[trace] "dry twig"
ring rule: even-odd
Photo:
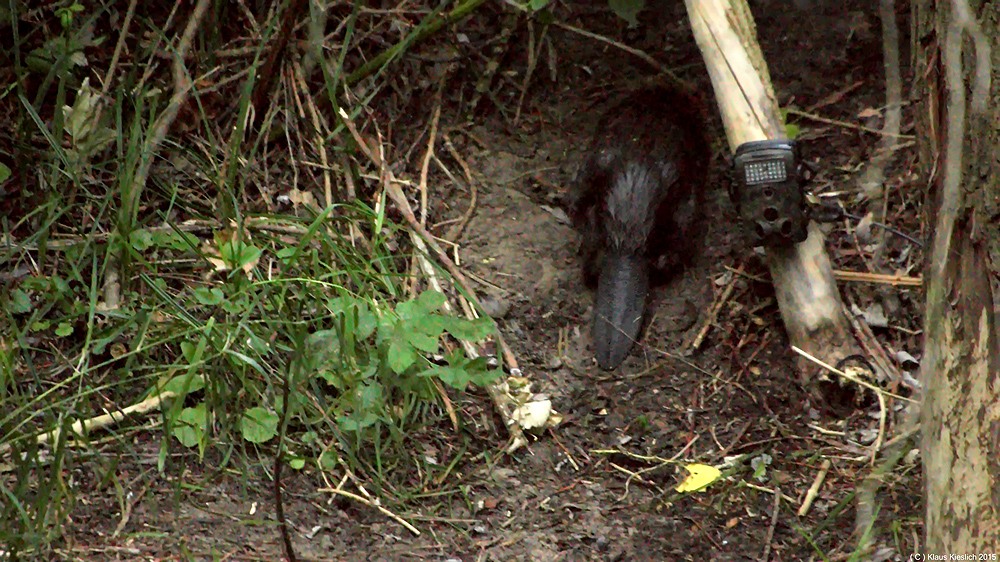
[[[781,494],[780,488],[775,488],[773,508],[771,521],[768,530],[765,540],[765,547],[760,560],[762,562],[766,562],[769,558],[771,547],[771,543],[773,539],[780,510]]]
[[[446,233],[446,238],[453,242],[457,242],[464,229],[468,224],[477,206],[478,194],[478,190],[467,162],[461,156],[455,148],[449,135],[445,133],[444,138],[447,148],[453,159],[457,161],[462,169],[470,192],[471,201],[466,211],[462,216],[459,222]]]
[[[723,292],[714,302],[695,337],[686,345],[681,349],[685,353],[690,353],[699,349],[712,326],[718,320],[718,315],[724,305],[730,299],[738,281],[740,276],[744,272],[741,266],[734,274],[731,280]]]
[[[818,492],[832,464],[829,459],[824,459],[811,487],[809,489],[797,513],[799,517],[805,516],[818,494]]]

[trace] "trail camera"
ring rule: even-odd
[[[730,196],[750,237],[752,246],[787,247],[803,241],[807,238],[808,210],[804,193],[804,183],[795,143],[787,139],[777,139],[745,143],[738,147],[734,159],[734,180],[730,188]]]

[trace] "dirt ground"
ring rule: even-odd
[[[322,492],[318,476],[307,472],[288,475],[286,509],[299,559],[350,561],[643,561],[842,560],[854,550],[855,488],[870,468],[866,453],[878,424],[878,404],[864,398],[833,405],[818,403],[797,378],[762,258],[743,246],[725,190],[716,184],[711,192],[703,252],[682,276],[656,291],[655,315],[643,339],[622,367],[608,374],[594,366],[589,327],[593,294],[581,285],[575,235],[560,208],[583,148],[601,112],[628,82],[652,73],[647,65],[616,48],[555,27],[549,36],[556,54],[556,81],[542,68],[526,94],[519,120],[485,109],[455,134],[477,181],[476,211],[460,242],[461,262],[501,310],[498,320],[526,373],[567,419],[514,455],[500,455],[507,437],[483,392],[454,397],[467,425],[462,436],[485,462],[455,468],[464,496],[418,498],[398,514],[421,531],[418,536],[376,509]],[[795,105],[824,119],[798,119],[807,159],[818,164],[817,190],[855,192],[855,175],[879,140],[854,125],[879,128],[884,96],[880,22],[866,2],[829,3],[764,0],[754,4],[760,38],[781,106]],[[177,479],[199,481],[207,475],[190,471],[165,479],[155,475],[156,437],[136,441],[135,457],[121,462],[136,484],[126,511],[114,499],[88,496],[72,523],[65,557],[80,560],[275,560],[283,558],[266,468],[249,481],[222,473],[215,488],[178,493]],[[711,101],[711,87],[687,23],[682,2],[651,2],[633,30],[609,14],[603,2],[579,6],[575,24],[644,51],[700,86]],[[906,560],[922,533],[919,464],[896,469],[880,489],[874,560]],[[659,458],[717,465],[738,454],[750,458],[704,493],[674,493],[684,470]],[[875,300],[897,303],[890,322],[918,330],[917,293],[842,285],[862,309]],[[828,247],[838,269],[864,268],[860,250],[843,222],[832,226]],[[674,353],[702,324],[710,307],[731,282],[735,289],[697,353],[680,358]],[[436,182],[439,221],[462,215],[471,197],[441,177]],[[886,185],[908,187],[915,157],[904,149],[894,159]],[[808,514],[796,513],[826,459],[830,469]],[[911,205],[895,226],[920,237],[919,219]],[[920,340],[895,335],[893,341],[915,353]],[[720,148],[725,145],[717,115],[710,132]],[[463,124],[444,107],[442,127]],[[864,214],[864,207],[845,195],[852,212]],[[898,195],[889,205],[912,202],[913,195]]]

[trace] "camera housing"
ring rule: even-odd
[[[787,138],[744,143],[738,147],[733,162],[734,179],[730,187],[730,195],[753,246],[776,247],[788,247],[806,240],[809,214],[805,193],[805,178],[800,164],[798,151],[794,142]]]

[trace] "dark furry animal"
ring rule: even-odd
[[[625,359],[640,331],[650,284],[661,283],[689,262],[697,247],[704,195],[711,152],[703,131],[704,123],[698,100],[674,88],[658,87],[632,93],[602,117],[576,180],[575,198],[570,206],[570,217],[582,237],[581,250],[585,282],[596,289],[593,332],[597,362],[603,369],[614,369]]]

